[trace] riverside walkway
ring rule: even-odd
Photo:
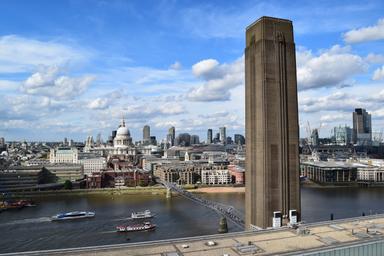
[[[244,214],[236,209],[232,206],[220,203],[205,199],[199,196],[194,193],[189,192],[174,183],[167,182],[157,179],[157,182],[161,184],[167,188],[176,192],[180,195],[192,201],[211,209],[217,212],[218,214],[223,216],[236,225],[244,230],[245,225],[244,218]]]

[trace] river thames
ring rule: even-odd
[[[104,195],[96,195],[92,196],[75,196],[51,197],[36,199],[37,206],[13,211],[0,212],[0,253],[52,249],[135,242],[202,235],[217,234],[219,216],[213,211],[179,196],[168,199],[163,195]],[[301,188],[302,204],[302,217],[305,222],[313,222],[325,220],[329,220],[331,212],[335,219],[360,216],[364,211],[365,215],[380,213],[384,213],[384,188]],[[157,215],[152,220],[157,226],[156,231],[129,233],[117,233],[114,228],[118,225],[131,223],[127,219],[133,211],[140,211],[149,209]],[[224,193],[222,194],[201,194],[205,198],[231,205],[244,212],[244,193]],[[60,212],[74,211],[76,210],[87,210],[96,212],[96,217],[91,219],[57,222],[51,222],[50,217]],[[228,222],[230,232],[241,230]]]

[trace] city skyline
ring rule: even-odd
[[[95,136],[100,132],[104,139],[118,126],[121,116],[125,115],[127,125],[135,141],[141,139],[143,126],[148,124],[158,140],[165,138],[169,127],[175,126],[177,133],[186,132],[199,135],[202,140],[206,140],[207,128],[213,128],[216,135],[219,127],[226,126],[228,135],[244,134],[244,63],[242,51],[245,45],[243,35],[244,27],[254,21],[255,17],[265,15],[286,18],[294,21],[299,95],[300,138],[306,136],[305,127],[308,120],[313,128],[321,127],[319,136],[327,137],[333,127],[346,124],[352,127],[352,113],[355,108],[363,108],[372,114],[372,131],[384,129],[384,109],[381,105],[383,97],[384,56],[381,52],[384,36],[383,4],[379,1],[370,1],[362,6],[356,1],[332,3],[328,2],[309,4],[298,1],[290,2],[290,8],[279,2],[257,2],[247,1],[237,5],[227,2],[192,3],[164,1],[157,3],[112,1],[107,4],[103,1],[87,2],[62,1],[51,5],[45,0],[40,4],[24,2],[19,6],[17,1],[1,1],[0,6],[4,13],[0,27],[0,99],[3,103],[0,107],[0,136],[8,140],[61,140],[65,137],[83,142],[89,134]],[[15,21],[10,25],[7,20]]]

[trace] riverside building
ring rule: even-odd
[[[105,158],[93,153],[79,152],[77,148],[73,147],[58,147],[50,150],[50,163],[58,165],[59,164],[79,164],[83,166],[83,170],[85,175],[89,175],[93,172],[99,171],[102,169],[106,168],[106,160]]]
[[[231,175],[228,169],[203,169],[205,170],[201,170],[201,183],[207,185],[220,185],[231,184]]]

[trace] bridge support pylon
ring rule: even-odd
[[[223,215],[220,219],[218,233],[228,233],[228,229],[227,222],[226,218]]]
[[[166,198],[171,198],[172,196],[172,192],[170,188],[167,188],[166,193]]]

